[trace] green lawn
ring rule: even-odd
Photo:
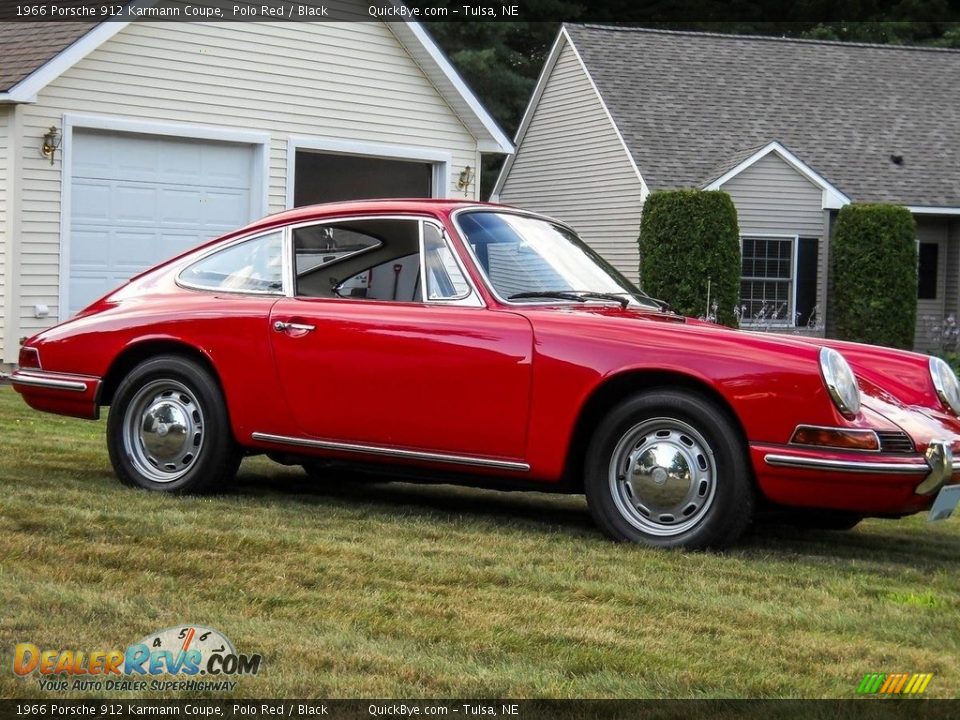
[[[960,521],[928,526],[922,516],[902,521],[869,521],[850,534],[761,529],[725,555],[651,551],[609,543],[593,528],[582,499],[401,484],[311,485],[300,472],[259,459],[245,461],[235,487],[218,497],[174,498],[123,488],[111,474],[103,438],[104,425],[31,412],[7,386],[0,399],[0,697],[37,697],[36,680],[17,680],[10,671],[13,646],[20,641],[61,649],[120,649],[150,632],[189,621],[215,627],[231,638],[240,652],[264,654],[261,675],[241,679],[234,696],[263,697],[851,697],[865,672],[934,672],[927,696],[956,698],[960,689]]]

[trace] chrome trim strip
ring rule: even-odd
[[[345,452],[397,457],[435,462],[466,465],[526,472],[530,470],[529,464],[520,462],[490,459],[459,455],[397,449],[380,446],[308,439],[254,432],[251,436],[254,440]]]
[[[30,374],[25,374],[16,372],[9,376],[10,382],[15,385],[21,385],[73,391],[78,392],[85,392],[88,387],[86,382],[39,376]]]
[[[810,469],[831,470],[843,472],[894,474],[927,474],[930,470],[929,464],[922,460],[916,462],[898,463],[852,461],[773,454],[766,454],[763,459],[770,466]]]

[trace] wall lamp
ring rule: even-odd
[[[54,165],[54,157],[56,152],[59,148],[62,140],[62,136],[55,126],[52,125],[43,137],[43,144],[41,150],[42,156],[50,159],[50,164]]]
[[[470,166],[466,166],[460,173],[458,178],[457,185],[458,190],[464,191],[466,196],[474,177],[474,171]]]

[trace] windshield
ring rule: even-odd
[[[574,302],[596,301],[659,307],[656,302],[644,294],[566,228],[539,218],[505,212],[475,211],[459,215],[458,221],[464,235],[497,295],[512,302],[542,302],[546,300]]]

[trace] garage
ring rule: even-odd
[[[295,155],[295,166],[294,205],[298,207],[311,204],[348,200],[383,198],[430,198],[434,193],[435,166],[432,162],[394,159],[370,156],[330,153],[298,150]]]
[[[67,311],[71,315],[139,272],[190,247],[242,225],[260,215],[260,196],[255,192],[257,156],[253,145],[154,135],[146,135],[75,128],[73,135],[70,187]]]

